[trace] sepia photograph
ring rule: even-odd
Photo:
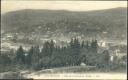
[[[123,1],[119,0],[115,1],[111,0],[106,1],[102,0],[98,1],[94,0],[94,1],[90,0],[86,1],[65,1],[61,1],[52,0],[54,1],[36,0],[29,0],[31,1],[25,0],[1,0],[1,32],[0,67],[0,79],[44,79],[42,80],[51,79],[69,79],[76,80],[74,79],[95,80],[127,80],[127,1]]]

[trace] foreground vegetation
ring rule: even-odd
[[[32,69],[33,70],[49,69],[50,68],[66,67],[75,66],[80,66],[82,62],[83,63],[89,66],[95,66],[97,70],[106,71],[115,70],[115,71],[119,69],[125,69],[126,65],[119,64],[115,62],[116,63],[111,63],[109,57],[110,59],[110,55],[108,51],[106,50],[105,49],[102,53],[98,53],[98,49],[99,47],[97,43],[97,40],[92,40],[91,42],[87,41],[86,42],[84,41],[80,42],[77,38],[73,38],[75,39],[71,39],[70,44],[69,42],[67,46],[56,46],[56,45],[53,40],[45,42],[43,45],[43,48],[41,48],[38,46],[33,46],[28,50],[24,50],[22,46],[21,46],[16,50],[18,51],[9,50],[11,51],[7,53],[9,54],[0,54],[0,72],[15,71]]]

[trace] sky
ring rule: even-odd
[[[127,1],[1,1],[1,12],[2,14],[7,12],[19,10],[24,9],[43,9],[58,10],[63,10],[78,11],[83,11],[96,10],[107,9],[112,8],[123,7],[127,7]]]

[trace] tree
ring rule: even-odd
[[[97,41],[98,40],[95,40],[91,42],[91,50],[93,53],[97,53],[98,46]]]
[[[80,50],[81,48],[79,40],[76,38],[75,39],[71,39],[70,43],[69,54],[72,58],[71,59],[73,65],[79,65],[80,63],[79,62],[80,54]]]
[[[87,40],[86,44],[86,48],[89,49],[89,42]]]
[[[83,49],[85,46],[85,42],[83,40],[81,46]]]
[[[18,62],[25,63],[25,53],[21,45],[18,50],[16,52],[16,59]]]
[[[28,51],[28,55],[26,57],[26,63],[29,65],[33,64],[32,63],[32,56],[34,53],[34,47],[32,46]]]
[[[107,65],[109,64],[110,56],[108,50],[104,50],[103,55],[103,62],[106,66]]]
[[[11,62],[11,58],[7,55],[9,54],[1,54],[0,57],[0,65],[4,65],[12,63]]]
[[[42,58],[39,60],[39,62],[38,67],[43,68],[41,67],[46,68],[52,67],[50,65],[50,64],[52,60],[53,59],[47,56]]]
[[[103,53],[99,54],[96,55],[96,61],[95,59],[97,66],[97,67],[102,68],[107,68],[109,66],[109,62],[110,58],[108,50],[104,50]]]
[[[73,48],[74,44],[74,39],[72,38],[69,44],[70,44],[70,47]]]
[[[61,57],[57,56],[54,58],[53,58],[50,64],[50,66],[55,67],[60,67],[64,64],[62,64],[62,60]]]
[[[50,56],[51,54],[51,52],[50,47],[51,49],[50,44],[48,41],[43,44],[43,48],[41,52],[42,54],[42,56]]]
[[[35,64],[39,64],[40,55],[40,51],[39,46],[35,46],[33,52],[32,57],[31,55],[32,66],[35,67],[39,67]]]

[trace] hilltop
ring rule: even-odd
[[[58,10],[54,10],[28,9],[15,11],[6,13],[2,15],[2,29],[4,32],[4,34],[10,34],[17,33],[19,37],[20,36],[25,36],[22,38],[32,38],[33,40],[38,39],[40,40],[41,38],[46,39],[53,39],[58,40],[56,39],[66,40],[73,37],[89,38],[95,37],[98,39],[108,39],[121,40],[125,40],[127,35],[126,34],[127,29],[126,18],[127,12],[127,8],[119,7],[120,8],[115,8],[102,10],[90,11],[74,11]]]

